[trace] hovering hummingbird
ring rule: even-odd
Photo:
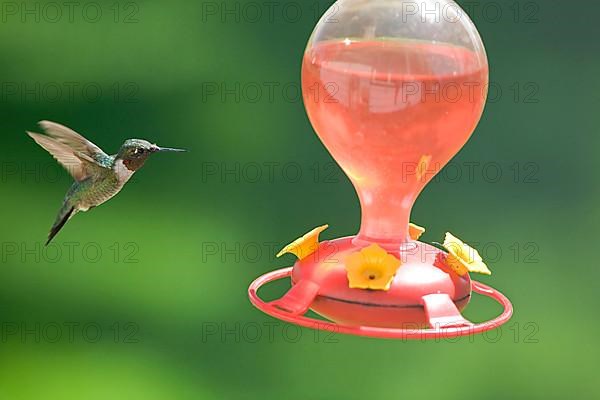
[[[80,211],[85,212],[104,203],[117,195],[133,175],[137,171],[142,167],[150,155],[159,152],[183,152],[187,150],[160,147],[145,140],[137,139],[126,140],[116,155],[109,156],[97,146],[71,129],[56,123],[42,120],[39,124],[44,130],[47,135],[27,132],[40,146],[46,150],[71,174],[75,181],[67,193],[55,222],[50,231],[46,247],[71,218]]]

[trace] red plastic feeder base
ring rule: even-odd
[[[396,328],[365,326],[346,324],[339,324],[303,316],[306,311],[302,309],[294,310],[287,310],[279,306],[277,301],[268,303],[262,300],[257,293],[262,286],[273,281],[291,277],[294,268],[290,267],[268,273],[255,280],[250,286],[248,291],[250,300],[255,307],[269,315],[278,319],[304,327],[338,333],[379,338],[398,339],[427,339],[450,338],[477,334],[497,328],[505,323],[511,318],[513,310],[511,303],[503,294],[488,286],[475,281],[471,281],[472,289],[476,293],[490,297],[502,305],[504,309],[501,315],[494,319],[481,323],[471,323],[465,320],[457,325],[456,320],[448,322],[432,318],[428,320],[429,328],[421,328],[419,324],[405,324],[401,327]],[[444,307],[444,300],[439,303],[433,294],[431,299],[424,305],[425,311],[429,307],[434,310],[437,306]]]

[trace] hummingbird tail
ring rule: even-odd
[[[74,207],[66,208],[65,206],[60,212],[49,234],[48,238],[46,245],[47,247],[50,243],[65,225],[72,215],[75,209]]]

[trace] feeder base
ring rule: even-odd
[[[258,278],[250,285],[248,292],[251,303],[260,310],[271,316],[290,323],[309,328],[344,334],[381,338],[396,339],[425,339],[448,338],[477,334],[497,328],[507,322],[512,316],[513,308],[508,298],[498,291],[486,285],[475,281],[471,281],[473,292],[492,298],[505,308],[501,315],[491,320],[481,323],[471,323],[465,319],[463,324],[457,323],[457,318],[453,318],[450,326],[442,320],[429,319],[429,327],[423,329],[423,324],[417,322],[413,324],[407,323],[400,327],[385,327],[363,326],[358,323],[337,323],[315,319],[302,315],[306,310],[285,310],[277,306],[277,302],[267,303],[258,296],[258,290],[266,284],[281,279],[290,278],[293,268],[289,267],[268,273]],[[435,308],[437,304],[445,304],[437,301],[434,296],[426,301],[425,312],[429,306]]]

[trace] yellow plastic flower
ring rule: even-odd
[[[412,240],[418,240],[426,230],[426,229],[417,225],[410,223],[409,226],[409,235]]]
[[[486,265],[477,251],[450,233],[446,233],[445,239],[443,245],[447,249],[449,253],[446,259],[446,263],[457,273],[462,276],[469,272],[491,275],[491,272]]]
[[[378,290],[388,291],[390,287],[397,270],[401,266],[401,261],[392,255],[388,253],[377,244],[373,244],[349,255],[345,261],[345,265],[350,288]]]
[[[320,233],[327,229],[330,225],[324,225],[314,229],[303,236],[297,239],[283,248],[277,255],[278,258],[287,253],[294,254],[297,258],[301,260],[311,255],[317,250],[320,241],[318,241]]]

